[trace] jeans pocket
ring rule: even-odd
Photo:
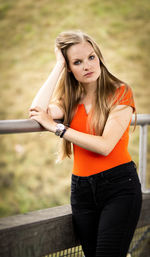
[[[109,179],[111,178],[107,179],[107,182],[114,185],[115,184],[120,184],[131,183],[132,182],[132,178],[129,176],[122,176],[124,177],[119,176],[117,177],[116,177]]]
[[[115,174],[113,174],[113,173],[108,176],[108,178],[106,175],[106,179],[107,183],[114,185],[117,184],[124,184],[128,183],[126,184],[131,184],[132,180],[132,177],[129,172],[123,172],[122,174],[121,170],[119,173]]]
[[[132,181],[136,184],[140,184],[141,185],[139,177],[137,171],[136,165],[133,165],[130,170],[130,175],[132,179]]]
[[[137,183],[138,179],[138,177],[136,165],[133,161],[131,162],[125,166],[124,167],[120,167],[120,169],[113,171],[115,172],[109,173],[106,177],[107,182],[111,184],[128,184],[128,185],[132,184],[136,181]]]

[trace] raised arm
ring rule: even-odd
[[[35,108],[33,107],[38,106],[42,108],[42,109],[46,111],[48,107],[50,100],[56,85],[61,74],[65,66],[65,60],[60,50],[56,47],[55,46],[55,50],[56,58],[57,60],[55,65],[53,69],[47,79],[43,85],[39,90],[36,95],[30,107],[31,108]]]

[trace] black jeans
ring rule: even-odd
[[[71,202],[74,225],[82,246],[84,253],[86,257],[125,257],[128,251],[139,217],[141,208],[142,200],[141,185],[137,174],[135,162],[131,161],[108,170],[87,177],[83,177],[72,175],[71,192]]]

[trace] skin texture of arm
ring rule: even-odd
[[[62,71],[63,71],[64,65],[60,63],[56,63],[52,71],[48,77],[48,78],[43,85],[39,90],[34,99],[33,100],[33,101],[30,108],[37,106],[41,107],[42,109],[46,111],[48,107],[48,105],[54,90],[58,80],[60,76]]]
[[[106,123],[104,129],[102,136],[97,136],[88,134],[69,128],[67,130],[63,138],[87,150],[106,156],[112,151],[124,133],[127,128],[132,117],[133,110],[131,106],[118,105],[110,113]],[[37,107],[31,110],[31,119],[35,119],[36,120],[48,130],[54,133],[55,133],[56,129],[56,124],[53,119],[57,116],[53,117],[53,118],[38,107]]]
[[[49,115],[52,115],[50,116],[54,119],[52,120],[57,119],[63,119],[64,115],[64,113],[63,109],[58,106],[59,105],[53,104],[51,104],[49,105],[47,110]]]

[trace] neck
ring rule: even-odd
[[[92,96],[90,97],[94,96],[95,91],[97,86],[97,83],[95,82],[91,83],[89,83],[83,84],[83,86],[85,90],[85,96]]]

